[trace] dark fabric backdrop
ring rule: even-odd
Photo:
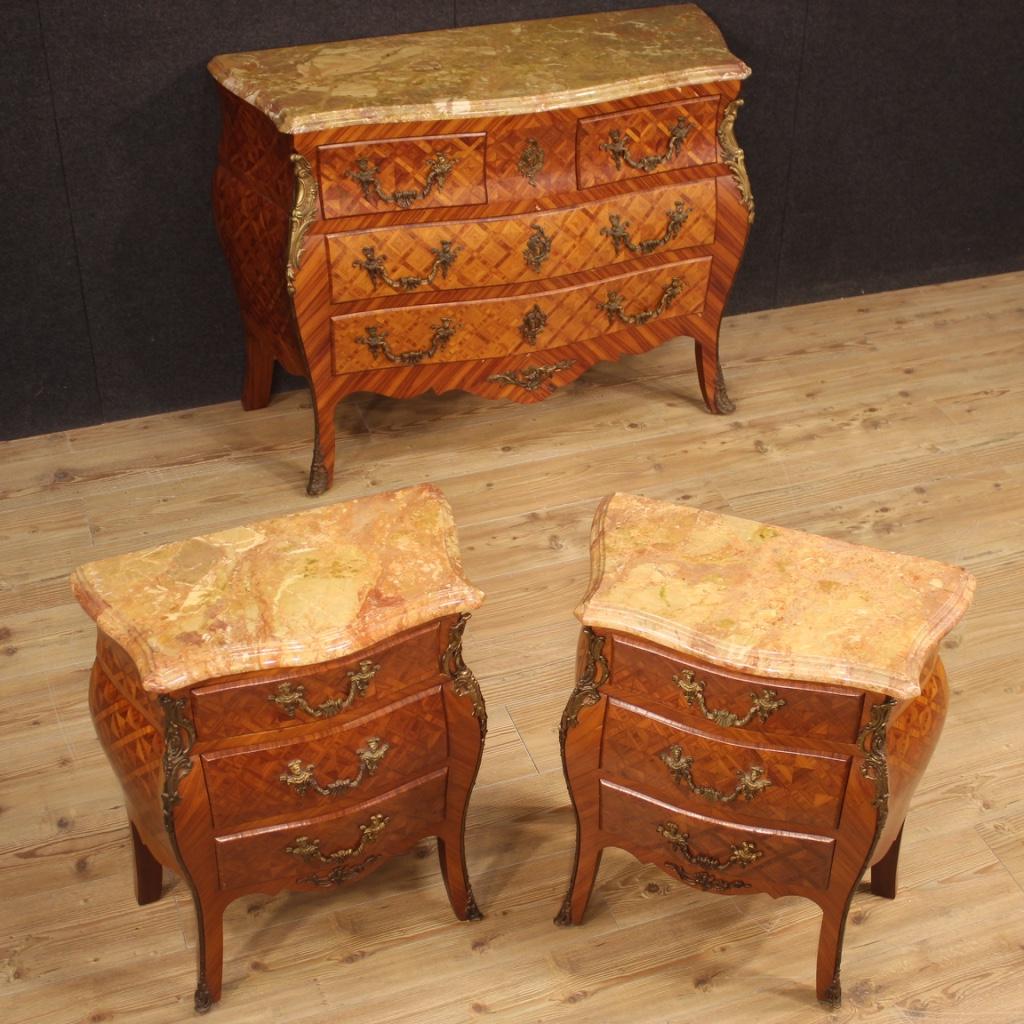
[[[0,70],[0,285],[5,299],[0,310],[0,437],[14,437],[230,399],[240,394],[243,344],[234,295],[212,226],[209,195],[218,131],[218,100],[204,64],[215,53],[651,4],[606,0],[315,0],[150,0],[5,0],[0,6],[3,58]],[[1023,134],[1020,125],[1020,61],[1024,48],[1024,5],[1017,0],[702,0],[734,51],[754,68],[738,130],[753,181],[759,215],[728,311],[741,312],[1024,267]]]

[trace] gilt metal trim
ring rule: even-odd
[[[685,116],[681,115],[670,130],[665,153],[648,155],[639,159],[633,157],[629,152],[632,141],[620,129],[613,129],[609,134],[607,142],[600,144],[599,148],[609,153],[617,170],[621,170],[624,163],[632,169],[648,173],[663,164],[675,158],[681,150],[682,144],[692,129],[692,125]]]
[[[750,802],[773,784],[771,780],[765,777],[766,771],[762,766],[752,766],[745,771],[739,768],[736,773],[738,781],[732,792],[723,792],[695,781],[692,772],[694,758],[685,754],[681,746],[674,744],[659,756],[671,773],[676,784],[684,781],[694,794],[715,802],[730,803],[741,797]]]
[[[539,366],[532,366],[519,370],[507,371],[489,376],[486,381],[519,387],[532,392],[538,390],[552,378],[558,372],[571,368],[576,363],[576,359],[567,359],[556,363]]]
[[[460,159],[442,151],[437,151],[425,162],[428,169],[423,185],[419,189],[401,190],[386,193],[381,184],[379,178],[380,167],[371,159],[363,157],[357,159],[354,169],[347,171],[345,176],[359,184],[363,199],[370,201],[374,195],[383,202],[394,205],[401,209],[408,209],[418,200],[427,198],[436,186],[439,191],[443,191],[446,181]]]
[[[753,224],[755,219],[755,205],[745,161],[745,155],[735,136],[735,121],[740,109],[744,104],[744,100],[736,99],[726,107],[717,131],[717,136],[723,161],[730,170],[738,188],[741,199],[748,211],[748,223]]]
[[[677,200],[672,208],[666,212],[667,222],[665,230],[661,236],[637,242],[632,240],[629,220],[623,222],[618,214],[609,214],[609,226],[600,229],[600,234],[611,239],[616,256],[620,254],[623,248],[636,255],[648,255],[678,237],[681,229],[691,212],[681,200]]]
[[[716,356],[716,372],[714,392],[714,400],[716,409],[719,414],[729,414],[735,411],[735,405],[728,394],[720,361]]]
[[[358,670],[346,672],[350,682],[347,696],[331,698],[314,707],[309,704],[305,698],[305,687],[300,684],[293,685],[290,681],[283,682],[278,686],[276,694],[268,695],[268,701],[277,704],[289,718],[294,719],[298,709],[315,718],[329,718],[349,708],[357,698],[364,696],[370,683],[380,669],[380,665],[368,659],[359,661]]]
[[[545,152],[536,138],[529,137],[517,163],[517,169],[520,175],[525,178],[530,185],[535,188],[537,184],[536,176],[543,167],[545,160]]]
[[[375,247],[369,246],[362,248],[363,259],[353,261],[353,267],[367,272],[373,286],[383,283],[398,291],[412,291],[424,285],[432,285],[440,272],[442,279],[447,279],[449,270],[464,247],[449,240],[440,240],[438,247],[429,248],[434,257],[427,274],[423,276],[408,275],[396,278],[391,277],[385,266],[387,256],[376,254]]]
[[[292,208],[289,221],[289,229],[286,265],[286,287],[289,295],[295,295],[295,278],[301,263],[304,241],[310,226],[317,217],[319,202],[319,187],[308,160],[300,154],[294,153],[290,157],[294,175],[294,188]]]
[[[719,878],[703,870],[691,875],[682,866],[670,861],[666,861],[665,866],[675,872],[682,882],[707,892],[716,892],[720,893],[732,890],[738,890],[750,887],[749,883],[739,880],[730,880]]]
[[[537,222],[530,225],[532,232],[523,251],[523,256],[526,263],[532,270],[539,271],[545,261],[549,258],[552,248],[552,238],[546,234],[542,227]]]
[[[583,626],[585,649],[585,657],[582,671],[574,686],[562,715],[559,732],[560,743],[563,747],[569,729],[578,724],[580,712],[585,708],[596,705],[601,699],[600,687],[610,679],[610,670],[607,659],[603,651],[606,637],[597,633],[589,626]]]
[[[548,315],[535,303],[524,316],[519,327],[519,332],[524,341],[531,346],[535,346],[539,336],[548,323]]]
[[[355,775],[346,779],[337,779],[324,786],[316,780],[316,766],[312,764],[303,765],[300,759],[295,759],[288,762],[285,773],[279,776],[279,781],[291,788],[301,797],[311,789],[323,796],[331,796],[343,791],[357,788],[368,775],[374,775],[390,748],[390,744],[377,737],[370,737],[365,742],[366,746],[357,751],[359,769]]]
[[[747,841],[730,845],[730,854],[727,859],[721,860],[712,856],[695,852],[691,847],[689,833],[680,832],[677,826],[672,821],[657,825],[657,832],[690,863],[708,869],[726,869],[734,865],[743,870],[751,865],[763,856],[763,852],[753,842]]]
[[[690,669],[672,675],[672,680],[682,692],[688,705],[697,707],[706,719],[721,727],[730,728],[745,728],[756,716],[763,724],[775,712],[786,706],[786,701],[778,697],[777,692],[768,688],[750,694],[751,704],[748,710],[742,717],[723,709],[710,709],[706,706],[704,693],[706,684],[704,680],[697,679]]]
[[[624,297],[617,291],[609,291],[605,302],[599,302],[598,306],[607,314],[609,326],[618,320],[627,325],[641,326],[659,317],[667,310],[683,291],[683,280],[678,277],[673,277],[663,290],[660,299],[654,307],[634,314],[627,314],[624,310]]]
[[[378,840],[390,821],[390,817],[380,814],[374,814],[367,823],[359,824],[360,840],[355,846],[325,854],[320,849],[321,840],[303,836],[296,837],[293,845],[286,846],[284,852],[308,861],[315,860],[321,863],[335,865],[327,875],[314,874],[297,880],[303,883],[325,886],[337,885],[354,877],[381,858],[373,854],[357,865],[347,865],[343,862],[360,855],[367,846]]]
[[[356,344],[364,345],[375,355],[380,355],[391,362],[401,365],[414,365],[432,357],[444,349],[462,325],[449,317],[443,315],[439,323],[431,326],[432,333],[429,345],[422,349],[397,352],[392,349],[388,340],[390,332],[385,328],[372,325],[366,328],[365,334],[357,336],[354,340]]]
[[[487,727],[487,714],[484,699],[478,681],[473,673],[464,662],[462,650],[463,634],[471,613],[462,612],[450,628],[448,644],[440,659],[440,670],[451,679],[453,692],[460,697],[469,697],[472,703],[473,715],[478,719],[481,737],[486,737]]]

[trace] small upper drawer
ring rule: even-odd
[[[579,188],[588,188],[602,183],[692,166],[718,162],[716,130],[719,98],[713,96],[624,110],[609,114],[580,119],[577,124],[577,171]]]
[[[318,170],[324,217],[328,219],[353,215],[416,208],[483,204],[487,201],[485,166],[486,135],[482,133],[362,141],[321,146],[318,150]]]
[[[267,673],[243,676],[191,690],[194,723],[200,740],[295,727],[329,719],[350,719],[388,702],[411,687],[417,687],[439,675],[438,625],[434,623],[396,643],[378,646],[333,664],[286,670],[268,677]]]
[[[818,738],[854,743],[861,724],[864,694],[858,691],[820,685],[738,678],[722,671],[691,668],[683,661],[633,643],[618,634],[615,639],[615,669],[608,691],[656,702],[680,717],[702,727],[713,726],[724,731],[746,730],[799,737],[800,741]]]

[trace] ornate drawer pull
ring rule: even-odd
[[[537,186],[536,176],[543,166],[545,161],[545,152],[536,139],[537,138],[529,138],[517,163],[517,169],[520,175],[533,187]]]
[[[392,278],[385,267],[386,256],[377,256],[374,247],[364,247],[362,251],[364,259],[353,261],[353,267],[364,269],[369,276],[373,286],[383,283],[398,291],[411,291],[421,286],[433,284],[439,272],[446,279],[450,268],[455,262],[463,247],[448,240],[442,240],[437,248],[431,247],[434,258],[426,277],[407,276]]]
[[[748,711],[742,717],[723,709],[710,710],[706,705],[704,695],[705,681],[696,679],[692,671],[686,670],[673,676],[672,680],[679,688],[690,706],[696,705],[706,719],[722,727],[730,727],[743,728],[756,717],[765,722],[775,712],[786,706],[786,701],[778,697],[776,691],[768,689],[750,693],[751,705]]]
[[[413,365],[430,358],[446,347],[461,325],[448,317],[442,317],[439,324],[432,325],[432,333],[430,343],[427,348],[402,352],[392,350],[388,341],[389,333],[388,329],[371,326],[366,329],[366,333],[355,338],[355,343],[365,345],[376,355],[381,355],[391,362],[401,365]]]
[[[632,241],[629,221],[623,223],[618,215],[612,213],[609,217],[609,227],[600,229],[600,234],[609,237],[613,244],[616,255],[620,254],[623,247],[636,255],[647,255],[676,238],[691,212],[681,200],[677,200],[671,210],[667,211],[667,226],[662,236],[645,240],[637,243]]]
[[[623,296],[617,291],[610,291],[605,302],[597,304],[605,311],[610,325],[617,320],[629,325],[643,325],[661,316],[672,304],[677,297],[683,292],[683,281],[675,276],[664,288],[658,303],[655,307],[635,314],[628,314],[624,312],[623,304],[624,300]]]
[[[693,875],[690,874],[681,866],[670,861],[665,865],[675,872],[681,881],[704,891],[723,892],[734,889],[750,888],[750,884],[740,880],[729,880],[718,878],[705,871],[700,871]]]
[[[428,196],[435,186],[442,192],[447,179],[459,160],[442,151],[436,153],[426,161],[428,170],[423,186],[419,189],[384,192],[379,180],[379,166],[370,158],[358,158],[355,169],[346,172],[346,176],[360,185],[364,199],[371,200],[371,193],[383,202],[393,204],[402,209],[409,209],[413,203]]]
[[[548,317],[535,303],[532,308],[525,314],[519,328],[519,332],[525,342],[531,345],[535,345],[540,334],[548,323]]]
[[[763,852],[758,849],[754,843],[747,841],[730,846],[730,856],[724,861],[711,856],[694,852],[689,845],[689,834],[680,832],[674,823],[667,822],[657,826],[657,832],[690,863],[706,868],[715,869],[724,869],[736,864],[741,869],[748,867],[763,856]]]
[[[535,271],[539,271],[542,265],[551,254],[552,240],[538,223],[534,223],[530,225],[532,232],[523,251],[524,259],[528,266]]]
[[[327,875],[313,875],[299,881],[323,886],[337,885],[359,874],[368,866],[380,858],[373,854],[359,864],[349,866],[345,866],[343,862],[361,854],[366,847],[378,839],[390,821],[390,817],[375,813],[367,823],[359,825],[360,839],[357,845],[328,854],[321,853],[320,840],[302,836],[296,838],[295,845],[285,847],[285,852],[307,861],[314,859],[322,863],[336,865]]]
[[[329,699],[316,707],[311,706],[306,700],[304,687],[300,684],[293,687],[288,681],[279,685],[277,694],[268,696],[269,701],[277,704],[284,710],[288,717],[294,719],[298,709],[315,718],[327,718],[335,715],[351,706],[355,699],[364,695],[371,681],[380,669],[380,665],[368,660],[359,661],[358,671],[347,671],[350,682],[348,694],[344,698],[338,697]]]
[[[711,787],[702,785],[695,781],[692,774],[693,757],[686,756],[679,745],[674,745],[659,756],[671,772],[676,783],[684,780],[692,792],[706,799],[723,803],[729,803],[742,796],[746,801],[751,801],[765,789],[772,785],[772,781],[764,777],[765,769],[759,766],[752,766],[747,771],[737,770],[738,783],[732,793],[723,793]]]
[[[539,389],[556,373],[569,368],[575,365],[576,360],[569,359],[542,366],[532,366],[520,371],[514,370],[491,375],[487,378],[487,382],[505,384],[518,387],[531,392]]]
[[[297,759],[290,761],[287,766],[287,773],[279,776],[279,780],[287,786],[293,787],[297,793],[301,796],[311,789],[323,796],[330,796],[340,791],[357,788],[366,776],[374,774],[390,748],[389,744],[375,736],[366,740],[366,747],[357,751],[359,766],[357,774],[349,779],[338,779],[324,786],[315,779],[315,765],[307,764],[304,768],[301,761]]]
[[[661,155],[651,155],[638,159],[631,156],[629,152],[631,141],[618,129],[612,130],[609,134],[608,142],[601,144],[599,148],[610,154],[617,170],[621,170],[623,162],[635,170],[650,172],[662,164],[675,158],[680,151],[684,140],[690,132],[692,127],[685,116],[680,116],[670,131],[665,153]]]

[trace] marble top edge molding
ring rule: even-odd
[[[905,700],[921,693],[921,678],[943,637],[961,620],[972,600],[977,581],[968,571],[955,566],[672,503],[618,493],[603,499],[595,515],[591,538],[591,576],[588,591],[574,613],[585,626],[633,635],[720,668],[770,678],[822,683],[866,690]],[[771,574],[764,552],[774,545],[788,557],[801,559],[801,573],[788,561],[784,573]],[[652,581],[673,579],[675,591],[664,610],[653,609]],[[667,550],[666,544],[678,540],[678,528],[700,533],[695,554]],[[734,617],[727,627],[708,618],[725,609]],[[876,587],[885,568],[892,592]]]
[[[451,508],[442,492],[432,485],[421,485],[296,512],[85,564],[70,574],[72,593],[102,632],[122,647],[135,664],[145,690],[168,694],[213,679],[247,672],[314,665],[353,655],[432,620],[478,608],[485,596],[464,577]]]
[[[282,134],[297,134],[371,123],[397,123],[486,116],[503,116],[588,105],[661,90],[749,77],[751,69],[729,51],[716,26],[698,6],[685,4],[451,29],[218,55],[209,62],[208,70],[223,87],[266,114]]]

